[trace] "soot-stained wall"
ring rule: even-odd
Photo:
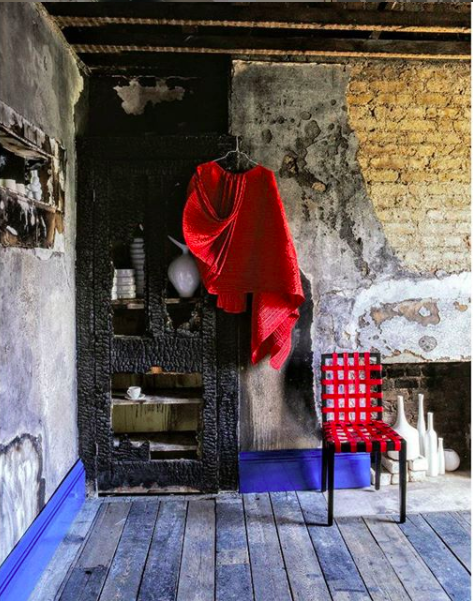
[[[0,15],[0,100],[49,136],[54,138],[67,150],[65,226],[63,234],[56,236],[55,250],[38,250],[0,247],[0,563],[11,550],[78,458],[75,347],[75,148],[74,142],[75,108],[83,93],[84,83],[72,57],[33,3],[3,3]]]
[[[253,158],[276,172],[304,278],[309,291],[310,312],[295,332],[295,357],[303,357],[303,371],[314,368],[314,393],[290,394],[298,380],[292,367],[293,357],[279,374],[266,362],[242,372],[241,449],[300,448],[317,445],[318,378],[321,353],[336,350],[379,349],[385,363],[464,361],[469,359],[470,279],[467,243],[469,194],[467,190],[469,166],[468,148],[469,66],[457,64],[388,61],[335,64],[292,64],[236,61],[233,65],[231,105],[231,134],[238,135]]]

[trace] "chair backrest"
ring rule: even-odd
[[[344,422],[364,422],[382,418],[382,368],[380,354],[368,352],[360,353],[345,353],[322,354],[322,414],[323,422],[329,421]]]

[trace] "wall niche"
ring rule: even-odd
[[[25,248],[54,248],[56,232],[63,233],[64,223],[65,191],[65,152],[57,142],[29,123],[5,104],[0,103],[0,246],[13,246]]]

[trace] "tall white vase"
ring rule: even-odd
[[[438,471],[439,475],[444,475],[445,473],[445,456],[443,442],[443,438],[438,438]]]
[[[424,412],[424,395],[419,393],[418,398],[418,413],[417,428],[419,439],[419,447],[420,455],[425,456],[424,439],[426,428]]]
[[[397,398],[398,403],[397,418],[393,428],[396,432],[406,440],[407,446],[407,460],[415,460],[419,455],[419,437],[417,429],[409,424],[405,415],[404,408],[404,398],[400,394]],[[396,451],[389,451],[388,454],[391,458],[398,460],[400,454]]]
[[[426,432],[424,436],[424,443],[425,451],[428,463],[427,476],[437,476],[439,471],[438,460],[438,438],[433,426],[433,413],[429,412],[427,415],[428,422]]]

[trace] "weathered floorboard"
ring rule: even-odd
[[[100,599],[102,601],[136,601],[143,569],[150,545],[159,505],[158,500],[140,500],[133,502],[116,552],[109,570]]]
[[[369,594],[337,526],[325,527],[319,525],[327,522],[327,506],[324,496],[320,493],[302,491],[297,493],[312,541],[316,551],[332,597],[336,601],[365,601],[369,598]]]
[[[255,601],[292,601],[291,593],[279,544],[278,536],[268,494],[249,494],[244,496],[244,501],[249,549]]]
[[[337,524],[373,601],[409,601],[409,597],[394,570],[384,555],[362,518],[337,518]]]
[[[312,601],[313,599],[330,601],[331,597],[305,523],[297,496],[295,492],[279,492],[270,495],[282,550],[294,601]]]
[[[217,500],[216,507],[217,534],[216,539],[216,601],[253,601],[253,592],[246,531],[243,504],[241,499]]]
[[[471,535],[471,525],[469,519],[465,518],[465,514],[468,512],[451,512],[451,514],[467,532],[470,537]]]
[[[416,601],[447,601],[448,597],[442,587],[411,545],[401,530],[398,524],[388,517],[377,516],[372,518],[366,518],[365,521],[385,555],[397,574],[411,598]]]
[[[117,504],[102,504],[93,530],[84,547],[75,567],[67,581],[61,596],[61,601],[96,601],[100,594],[111,562],[123,530],[130,507],[129,503]]]
[[[61,589],[61,585],[65,580],[70,569],[79,553],[84,542],[90,533],[93,523],[102,502],[97,499],[89,499],[82,507],[74,522],[43,573],[42,576],[30,597],[30,601],[54,601]]]
[[[469,511],[458,511],[457,513],[468,523],[471,528],[471,512]]]
[[[457,557],[467,570],[471,572],[471,541],[469,536],[454,517],[447,513],[436,512],[423,514],[424,519],[428,522],[438,535]]]
[[[412,515],[400,527],[403,532],[450,597],[453,601],[467,601],[471,600],[470,583],[470,577],[467,571],[435,532],[428,524],[421,515]]]
[[[214,601],[215,577],[215,501],[190,501],[189,504],[182,559],[177,601]]]
[[[161,503],[153,537],[138,596],[139,601],[175,601],[177,594],[187,510],[187,501],[165,501]]]

